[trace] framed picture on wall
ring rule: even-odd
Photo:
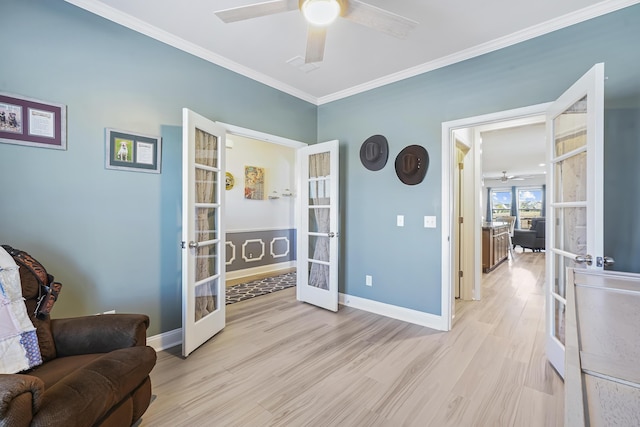
[[[139,172],[156,173],[160,173],[161,157],[161,137],[155,136],[136,134],[119,130],[107,128],[105,133],[106,157],[106,169],[125,170]]]
[[[245,199],[256,200],[264,200],[264,185],[265,173],[264,168],[253,166],[245,166]]]
[[[0,93],[0,142],[22,145],[62,150],[66,150],[67,143],[66,128],[66,106],[64,105],[11,94]]]

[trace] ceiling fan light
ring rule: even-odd
[[[337,0],[307,0],[303,2],[301,9],[306,20],[311,24],[317,26],[325,26],[330,24],[340,15],[340,5]]]

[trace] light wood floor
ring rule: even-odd
[[[526,252],[484,276],[482,302],[458,302],[453,330],[445,333],[346,307],[336,314],[296,301],[294,288],[227,306],[227,328],[183,361],[179,347],[158,353],[158,363],[152,373],[153,392],[157,397],[143,417],[141,426],[482,426],[562,426],[564,406],[563,384],[544,357],[544,254]]]

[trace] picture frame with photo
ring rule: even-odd
[[[105,167],[109,169],[151,173],[161,173],[161,166],[162,137],[158,136],[135,134],[130,132],[109,128],[105,128],[105,142],[106,160]]]
[[[5,143],[61,150],[66,150],[67,146],[66,111],[66,105],[44,101],[19,95],[0,93],[0,142]]]

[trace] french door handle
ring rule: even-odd
[[[591,255],[587,254],[588,255],[580,256],[582,255],[577,255],[575,258],[575,262],[580,263],[586,263],[587,265],[591,265],[593,261],[593,259]]]
[[[606,256],[604,257],[597,257],[596,259],[596,263],[597,267],[610,266],[614,264],[615,260],[610,257]]]
[[[329,232],[327,234],[327,237],[332,238],[337,237],[339,233]]]
[[[199,247],[199,243],[194,241],[190,241],[188,246],[190,247],[188,248],[197,248]]]

